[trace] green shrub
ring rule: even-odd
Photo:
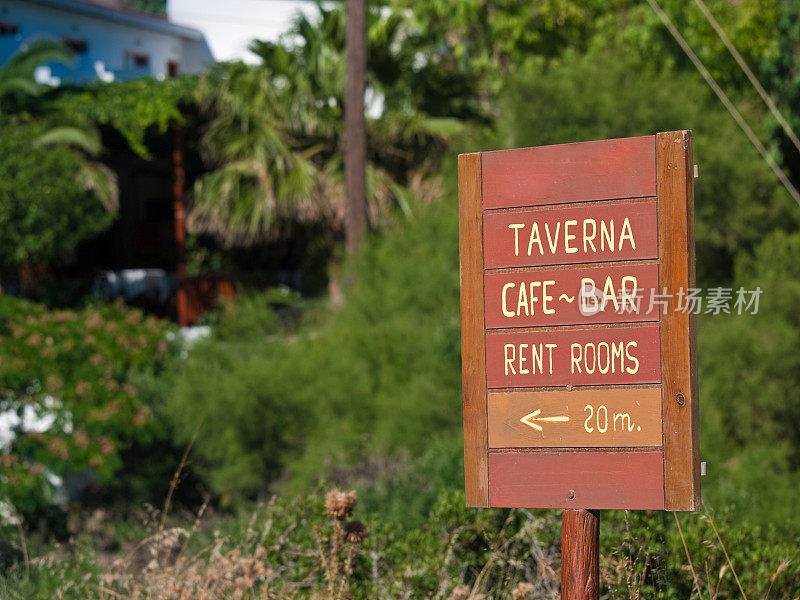
[[[46,508],[55,498],[54,478],[91,469],[100,482],[108,482],[121,465],[120,453],[133,444],[151,442],[162,427],[153,417],[153,408],[142,401],[138,389],[131,383],[134,373],[157,369],[167,352],[165,337],[167,325],[136,310],[128,310],[119,305],[97,305],[78,311],[63,310],[49,311],[40,305],[0,294],[0,407],[9,428],[3,441],[2,470],[0,477],[0,502],[9,503],[26,516]]]
[[[251,493],[262,490],[285,472],[292,477],[283,483],[291,489],[303,489],[331,473],[401,451],[415,455],[424,451],[432,437],[442,433],[451,436],[460,422],[460,370],[456,208],[453,196],[417,210],[416,218],[401,229],[386,231],[374,238],[345,273],[352,283],[345,288],[346,302],[342,307],[321,307],[309,311],[299,329],[281,333],[266,301],[241,300],[223,317],[211,339],[198,345],[172,372],[173,378],[166,391],[168,413],[186,441],[197,431],[196,448],[215,489],[220,493]],[[460,470],[459,457],[452,469]]]
[[[742,253],[737,262],[734,289],[761,290],[758,314],[715,316],[703,319],[700,324],[700,378],[703,455],[709,462],[708,492],[715,504],[730,503],[739,508],[738,515],[760,523],[796,524],[794,493],[800,483],[800,431],[796,425],[800,417],[800,319],[797,308],[800,304],[800,234],[777,231],[764,239],[752,253]]]
[[[18,567],[0,582],[0,598],[94,598],[99,588],[114,598],[160,597],[165,589],[182,598],[280,598],[294,596],[301,598],[485,598],[489,600],[557,598],[560,578],[560,512],[465,508],[463,493],[443,493],[418,525],[411,525],[394,515],[368,515],[349,493],[327,497],[321,487],[312,495],[276,498],[267,505],[247,506],[233,515],[207,513],[194,520],[170,516],[164,530],[155,521],[154,530],[109,561],[93,549],[90,533],[79,535],[70,554],[54,549],[32,563],[27,578]],[[680,514],[680,529],[673,514],[649,511],[605,511],[601,512],[600,597],[610,599],[650,598],[659,600],[742,598],[737,578],[748,598],[794,598],[800,590],[800,538],[743,524],[729,514]],[[159,540],[168,549],[160,560],[144,561]],[[356,530],[358,537],[341,535]]]
[[[16,270],[22,267],[47,267],[62,263],[69,258],[79,243],[106,229],[115,220],[115,214],[106,210],[97,196],[81,187],[77,176],[86,165],[85,159],[76,151],[65,146],[39,147],[32,142],[45,131],[40,124],[25,124],[4,117],[0,123],[4,132],[0,139],[0,221],[3,225],[3,233],[0,237],[0,269]]]
[[[698,593],[701,600],[717,598],[743,598],[735,577],[738,577],[747,598],[766,598],[768,589],[772,598],[794,598],[800,590],[800,571],[797,533],[787,534],[772,526],[760,527],[747,522],[727,510],[715,512],[705,508],[699,513],[674,513],[646,511],[611,511],[601,513],[601,581],[606,587],[610,598],[659,598],[674,600],[692,597]],[[693,584],[696,575],[700,590]]]
[[[645,63],[628,49],[611,48],[585,54],[569,53],[557,63],[542,64],[532,61],[508,82],[499,124],[505,147],[529,146],[651,134],[679,129],[692,129],[694,136],[694,160],[699,166],[700,177],[695,183],[696,244],[698,281],[703,286],[731,281],[736,254],[751,250],[773,229],[795,229],[800,222],[796,206],[782,189],[768,167],[705,85],[692,74],[657,68]],[[636,73],[636,84],[631,86],[631,73]]]

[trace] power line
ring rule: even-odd
[[[766,91],[757,79],[743,58],[709,10],[703,0],[694,0],[736,61],[742,69],[751,83],[777,120],[798,151],[800,152],[800,140]]]
[[[751,142],[756,148],[795,201],[800,205],[800,194],[767,151],[762,143],[744,119],[739,111],[720,87],[663,10],[655,0],[647,0],[648,3],[706,81],[743,131]]]

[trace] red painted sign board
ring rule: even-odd
[[[483,221],[483,239],[486,268],[516,267],[657,258],[657,212],[655,199],[642,202],[620,202],[583,204],[577,207],[546,207],[509,212],[486,212]]]
[[[691,131],[675,131],[649,136],[470,154],[459,156],[459,199],[466,498],[470,506],[505,506],[600,509],[605,508],[695,510],[700,501],[695,317],[677,309],[678,291],[694,287],[693,174]]]
[[[496,328],[641,321],[658,321],[660,306],[652,301],[658,296],[658,265],[654,263],[495,272],[485,273],[485,323],[487,328]]]
[[[660,382],[661,376],[659,328],[654,325],[642,327],[624,327],[585,329],[572,328],[559,330],[489,333],[486,337],[486,355],[487,389],[580,385],[616,385]]]

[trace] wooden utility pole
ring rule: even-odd
[[[581,509],[575,510],[568,509],[563,511],[562,521],[561,600],[597,600],[599,596],[599,511]]]
[[[346,210],[345,221],[346,247],[349,254],[357,252],[364,238],[367,224],[366,175],[367,142],[364,109],[364,96],[366,81],[366,0],[346,0],[346,74],[345,97],[345,161]]]

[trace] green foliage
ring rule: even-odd
[[[145,137],[151,126],[163,134],[172,123],[180,123],[184,120],[180,108],[182,104],[190,103],[197,80],[194,76],[186,75],[179,78],[158,81],[148,77],[108,84],[100,82],[58,93],[49,103],[49,109],[65,115],[79,116],[90,122],[111,126],[121,134],[136,154],[145,159],[153,158],[145,144]]]
[[[611,47],[624,50],[651,68],[668,68],[691,74],[699,81],[695,68],[665,28],[657,14],[645,3],[626,1],[604,6],[587,43],[590,52],[604,51]],[[776,53],[776,24],[782,3],[775,0],[746,0],[735,4],[722,0],[706,0],[705,4],[749,65],[757,69],[763,62],[773,59]],[[743,72],[725,47],[723,42],[697,5],[676,0],[659,0],[659,4],[712,74],[734,98],[755,98],[754,94]]]
[[[268,332],[275,318],[263,302],[258,316],[263,327],[255,327],[257,304],[249,302],[234,305],[234,311],[225,316],[211,339],[193,349],[185,363],[176,367],[174,388],[168,399],[169,412],[187,439],[200,426],[195,447],[208,467],[217,492],[255,491],[274,480],[288,464],[294,488],[305,486],[335,469],[346,470],[355,464],[403,450],[415,454],[426,448],[432,435],[454,431],[460,421],[460,385],[458,323],[457,225],[452,201],[419,208],[419,216],[402,231],[389,231],[373,240],[352,266],[353,282],[346,292],[349,300],[329,318],[309,316],[299,330],[283,335]]]
[[[53,61],[69,63],[74,54],[61,44],[47,40],[39,40],[29,45],[24,49],[15,53],[0,69],[0,113],[4,113],[25,108],[26,101],[45,92],[49,88],[36,82],[34,78],[34,70],[41,65]]]
[[[695,142],[694,156],[700,172],[695,188],[695,203],[698,281],[703,285],[731,280],[735,254],[751,248],[769,232],[777,228],[793,229],[799,222],[797,207],[733,121],[702,84],[690,75],[640,66],[637,61],[618,50],[587,55],[569,54],[556,64],[542,65],[532,60],[509,82],[503,114],[498,124],[504,134],[502,144],[508,147],[536,145],[649,134],[679,129],[693,129]],[[636,71],[636,86],[629,85],[631,74]],[[600,70],[604,77],[595,76]]]
[[[283,465],[282,459],[288,451],[298,443],[305,420],[302,406],[298,406],[296,399],[285,397],[284,391],[297,387],[290,370],[292,359],[284,347],[292,343],[276,335],[278,322],[271,307],[261,299],[242,299],[223,313],[216,326],[213,340],[197,343],[186,358],[174,363],[168,383],[166,413],[175,424],[180,439],[187,440],[194,438],[196,452],[202,459],[198,467],[207,477],[213,489],[223,495],[233,492],[252,492],[261,488],[264,481],[278,477]]]
[[[0,402],[3,412],[11,411],[23,419],[11,439],[4,443],[0,481],[0,502],[8,503],[27,516],[46,508],[55,498],[47,473],[59,476],[91,469],[101,482],[107,482],[121,465],[120,453],[133,443],[152,441],[160,426],[152,417],[152,406],[145,405],[130,380],[134,372],[158,370],[167,349],[164,337],[167,329],[164,324],[139,312],[112,305],[102,305],[78,311],[48,311],[39,304],[0,295]],[[36,430],[25,431],[25,418],[40,420]]]
[[[767,237],[752,254],[742,253],[737,262],[734,289],[763,290],[757,315],[732,315],[709,318],[701,322],[701,386],[704,451],[712,467],[712,497],[718,502],[731,502],[752,520],[767,523],[789,524],[796,519],[792,503],[778,500],[789,497],[800,481],[800,437],[795,425],[800,417],[800,323],[797,308],[800,298],[800,266],[796,258],[800,255],[800,233],[777,232]]]
[[[444,56],[452,56],[462,68],[480,74],[487,88],[496,90],[502,86],[502,77],[515,69],[527,57],[534,56],[551,57],[560,55],[566,48],[580,48],[584,47],[593,22],[603,10],[611,9],[607,2],[576,2],[569,0],[549,0],[532,5],[518,0],[505,0],[489,4],[475,0],[442,0],[425,1],[393,0],[392,5],[397,11],[410,10],[418,29],[445,46]]]
[[[84,171],[87,165],[81,153],[64,146],[45,148],[31,143],[45,131],[42,126],[4,118],[2,127],[5,133],[0,140],[0,220],[3,224],[3,234],[0,238],[0,266],[7,269],[16,269],[24,265],[50,266],[61,262],[68,258],[80,242],[104,230],[113,222],[115,215],[107,211],[98,196],[84,187],[75,175]]]
[[[153,14],[166,15],[167,4],[166,0],[121,0],[121,2],[135,9]]]
[[[787,534],[772,526],[762,527],[743,522],[740,516],[726,511],[713,512],[706,508],[700,513],[672,513],[643,511],[625,512],[618,511],[604,512],[601,527],[601,580],[610,598],[654,598],[674,600],[698,596],[703,600],[717,598],[743,598],[734,574],[734,570],[747,598],[768,598],[787,598],[793,598],[800,589],[800,570],[798,563],[797,534]],[[695,574],[700,590],[694,583]]]
[[[87,160],[87,156],[97,156],[102,149],[98,133],[91,125],[63,114],[51,114],[35,119],[30,114],[35,100],[50,88],[34,81],[34,70],[42,64],[53,61],[70,62],[73,53],[61,44],[41,39],[29,45],[13,55],[0,69],[0,114],[19,113],[17,117],[3,116],[2,123],[5,135],[0,147],[0,215],[9,232],[0,243],[0,269],[14,268],[26,265],[48,266],[69,256],[79,242],[103,230],[113,221],[113,217],[98,209],[102,205],[109,211],[117,208],[116,176],[104,165]]]
[[[324,502],[321,489],[314,495],[280,499],[232,515],[203,516],[193,523],[171,517],[165,537],[147,536],[110,566],[93,550],[89,532],[80,535],[70,553],[53,551],[31,565],[29,576],[25,576],[19,564],[0,585],[2,598],[89,598],[99,588],[117,598],[157,597],[159,590],[169,589],[188,597],[204,598],[209,588],[223,598],[297,597],[306,598],[451,598],[484,597],[488,600],[558,597],[561,520],[555,511],[466,509],[462,493],[442,494],[418,527],[391,516],[370,514],[359,502],[352,510],[329,496]],[[780,536],[776,530],[743,525],[725,513],[679,515],[680,527],[670,513],[604,511],[602,516],[600,597],[612,599],[650,598],[661,600],[731,598],[794,598],[800,588],[798,536]],[[160,539],[180,541],[168,561],[154,561],[143,570],[142,552]],[[355,527],[367,535],[364,540],[341,535]]]

